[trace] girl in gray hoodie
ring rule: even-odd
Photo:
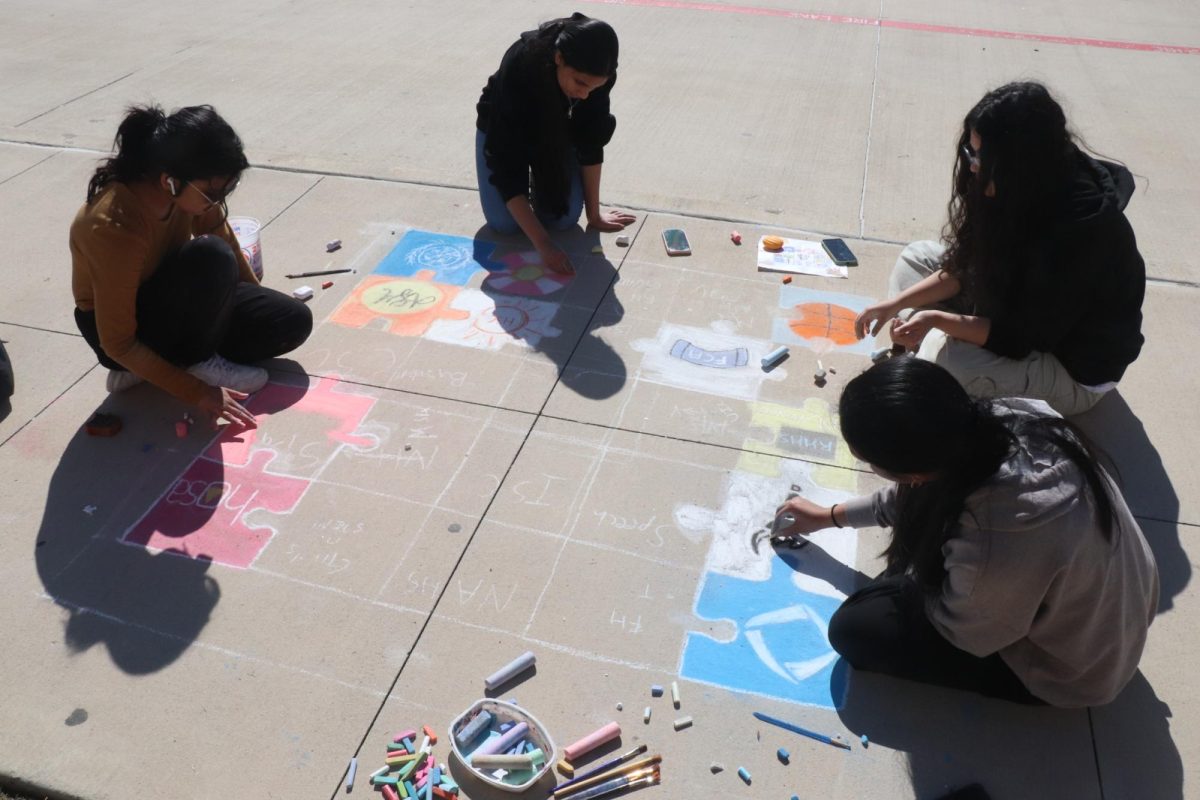
[[[881,362],[848,383],[839,403],[841,434],[857,457],[894,484],[873,494],[826,508],[796,497],[779,509],[796,520],[790,528],[781,523],[781,533],[805,533],[833,526],[892,528],[885,574],[848,598],[829,623],[830,644],[855,668],[1026,702],[1078,708],[1112,701],[1135,673],[1158,601],[1158,572],[1146,540],[1118,490],[1078,431],[1041,402],[973,400],[946,370],[927,361],[905,357]]]

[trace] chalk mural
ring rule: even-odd
[[[812,468],[813,481],[831,489],[854,491],[857,485],[858,462],[841,436],[834,413],[829,404],[822,399],[810,397],[798,405],[785,405],[758,401],[750,405],[750,431],[739,457],[738,468],[768,476],[779,476],[782,463],[781,458],[816,462]]]
[[[755,532],[767,525],[792,484],[800,486],[804,495],[823,505],[846,500],[853,492],[828,489],[813,481],[814,465],[785,460],[778,477],[735,471],[727,477],[723,505],[716,510],[688,504],[675,509],[675,523],[682,531],[707,532],[712,539],[694,605],[694,614],[701,619],[728,621],[736,630],[730,641],[720,641],[705,633],[687,633],[679,667],[681,677],[726,688],[826,708],[836,708],[843,702],[846,688],[834,668],[838,656],[828,643],[828,621],[846,596],[821,576],[795,570],[766,544],[756,552],[752,544]],[[811,540],[841,563],[854,567],[857,551],[857,534],[852,528],[822,530],[812,535]]]
[[[241,429],[224,426],[212,445],[194,459],[160,499],[124,533],[121,542],[242,568],[250,567],[277,531],[268,525],[249,523],[247,516],[260,509],[277,515],[294,512],[310,487],[314,475],[288,474],[278,452],[255,444],[264,424],[275,410],[287,408],[290,414],[313,415],[326,430],[326,460],[333,458],[342,447],[371,448],[378,442],[372,437],[358,433],[376,398],[337,390],[339,382],[333,378],[323,378],[310,388],[270,383],[245,404],[259,421],[259,428]]]
[[[638,380],[721,396],[754,401],[758,396],[765,381],[784,381],[787,372],[781,368],[765,373],[761,368],[759,359],[776,347],[772,342],[735,334],[733,323],[716,322],[709,329],[663,323],[655,339],[635,339],[630,346],[643,354]],[[713,367],[723,369],[720,382],[713,381],[712,371]]]
[[[464,289],[451,304],[451,309],[466,312],[467,316],[461,319],[440,319],[433,322],[424,338],[428,340],[488,350],[498,350],[506,344],[524,347],[537,347],[543,339],[558,337],[562,331],[551,324],[559,309],[559,305],[519,296],[502,296],[493,298],[476,289]]]
[[[403,277],[425,273],[425,279],[441,284],[464,286],[478,273],[506,268],[503,264],[492,261],[490,257],[496,247],[495,243],[414,229],[410,229],[372,271],[376,275],[387,275]]]
[[[542,340],[562,334],[552,323],[561,305],[538,299],[553,294],[570,283],[572,276],[553,273],[543,266],[536,252],[519,252],[492,259],[496,244],[418,230],[410,230],[359,285],[338,305],[328,321],[351,328],[378,328],[394,335],[494,351],[508,345],[524,348],[537,347]],[[482,275],[482,289],[467,286],[477,275]]]
[[[780,290],[779,307],[787,311],[787,315],[773,319],[772,336],[781,344],[802,346],[821,354],[835,350],[860,353],[868,356],[875,343],[871,336],[859,341],[855,336],[853,322],[860,312],[875,302],[872,298],[849,294],[816,290],[785,284]]]

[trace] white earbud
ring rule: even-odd
[[[172,196],[178,196],[178,189],[174,179],[172,178],[167,178],[167,184]]]

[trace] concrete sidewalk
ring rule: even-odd
[[[630,248],[585,230],[563,235],[580,275],[561,287],[528,260],[524,243],[482,230],[472,169],[473,103],[516,33],[575,9],[542,2],[431,4],[214,3],[201,25],[172,7],[136,0],[109,4],[7,2],[0,42],[0,229],[7,246],[0,337],[15,366],[17,392],[0,415],[0,582],[1,665],[0,782],[67,798],[337,797],[350,756],[360,761],[354,794],[363,794],[393,730],[427,724],[439,732],[484,693],[483,677],[526,649],[538,654],[537,671],[501,693],[541,719],[560,748],[612,719],[623,725],[621,751],[644,742],[664,757],[661,796],[927,798],[978,780],[997,798],[1189,798],[1199,753],[1195,628],[1200,478],[1194,465],[1200,381],[1187,356],[1200,277],[1195,130],[1199,105],[1200,7],[1167,1],[1013,7],[978,2],[718,4],[637,0],[580,3],[579,10],[611,21],[622,37],[621,77],[613,95],[619,130],[604,164],[604,202],[639,209]],[[1148,269],[1144,351],[1116,392],[1079,421],[1110,451],[1161,566],[1164,599],[1138,677],[1113,705],[1080,711],[1033,709],[847,672],[829,651],[822,625],[861,573],[878,572],[883,531],[830,532],[794,558],[756,556],[745,542],[794,483],[818,498],[841,499],[879,485],[840,441],[831,408],[871,346],[840,339],[846,311],[881,295],[901,244],[939,232],[960,119],[988,87],[1021,76],[1046,80],[1094,149],[1127,162],[1140,184],[1129,211]],[[241,134],[252,163],[230,212],[262,219],[267,284],[290,291],[284,272],[351,267],[311,301],[318,327],[305,347],[272,365],[273,383],[254,399],[258,431],[173,436],[181,406],[148,386],[113,397],[72,320],[66,228],[128,102],[213,103]],[[754,243],[761,234],[844,236],[861,261],[846,279],[799,277],[790,285],[756,269]],[[849,753],[758,723],[754,710],[850,740]],[[116,439],[89,438],[79,427],[97,407],[120,414],[126,426]],[[664,228],[685,227],[695,254],[669,259],[660,244]],[[503,797],[459,768],[452,772],[470,798]],[[792,356],[771,373],[752,367],[780,342]],[[648,689],[675,681],[683,692],[680,710]],[[405,293],[422,301],[398,313],[379,300]],[[818,354],[831,380],[813,384]]]

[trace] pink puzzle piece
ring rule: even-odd
[[[368,447],[374,444],[374,440],[353,434],[361,425],[376,402],[376,397],[333,391],[340,383],[336,376],[319,378],[317,383],[308,387],[269,383],[252,398],[247,406],[261,426],[267,417],[286,409],[319,415],[330,419],[335,423],[327,434],[330,440],[361,447]],[[204,453],[202,457],[230,465],[245,465],[257,439],[257,429],[226,426],[221,435]]]
[[[288,513],[294,510],[310,484],[308,480],[268,473],[264,470],[276,455],[271,450],[254,451],[244,466],[219,463],[202,457],[195,460],[171,488],[123,538],[124,542],[177,553],[241,568],[250,566],[275,532],[270,526],[248,526],[245,516],[258,508],[275,513]]]

